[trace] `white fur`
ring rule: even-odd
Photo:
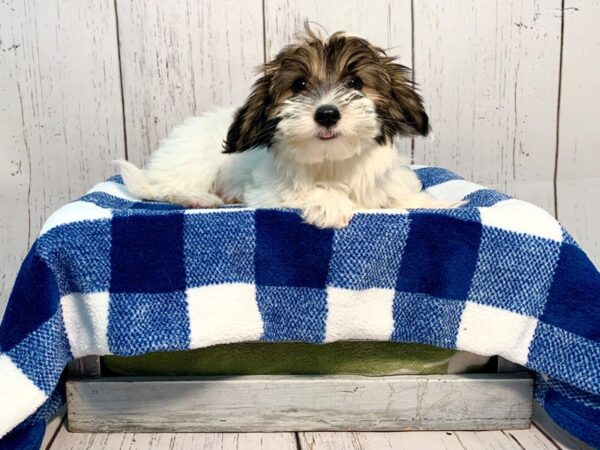
[[[407,161],[400,156],[393,145],[379,145],[374,141],[377,131],[376,122],[369,123],[368,118],[352,121],[352,114],[357,115],[361,111],[345,111],[341,108],[343,118],[337,127],[341,129],[340,137],[326,141],[320,140],[313,129],[316,125],[311,122],[281,122],[270,150],[263,147],[237,154],[222,154],[222,145],[233,117],[234,109],[224,109],[199,117],[192,117],[176,128],[153,154],[147,167],[143,171],[127,161],[119,161],[124,180],[129,190],[141,198],[166,201],[190,207],[214,207],[226,202],[242,202],[251,207],[286,207],[299,208],[307,222],[323,228],[347,226],[356,209],[399,208],[433,208],[456,206],[457,202],[448,202],[435,199],[421,189],[421,185],[414,172],[407,167]]]

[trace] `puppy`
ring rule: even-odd
[[[413,89],[409,69],[397,63],[381,49],[361,38],[338,31],[328,38],[319,36],[307,27],[305,33],[294,43],[285,47],[272,61],[266,63],[245,104],[237,110],[224,110],[188,119],[163,141],[143,171],[127,161],[118,161],[124,181],[131,193],[145,199],[170,202],[193,208],[216,207],[223,204],[240,202],[252,207],[288,207],[300,209],[305,221],[321,228],[346,227],[356,209],[399,208],[442,208],[459,206],[455,203],[437,200],[422,190],[419,180],[395,148],[393,142],[395,137],[425,135],[429,133],[429,121],[420,96]]]

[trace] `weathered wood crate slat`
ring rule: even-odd
[[[406,375],[378,377],[348,376],[261,376],[149,378],[125,377],[75,380],[67,382],[69,430],[77,432],[226,432],[323,431],[346,430],[360,431],[425,430],[470,430],[517,429],[529,427],[532,410],[532,379],[526,374],[470,374],[466,375],[432,375],[428,376]]]

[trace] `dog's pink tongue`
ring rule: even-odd
[[[330,139],[334,137],[334,133],[333,132],[328,130],[329,131],[325,131],[320,134],[320,138],[325,139]]]

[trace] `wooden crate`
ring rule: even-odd
[[[74,372],[79,376],[67,382],[68,414],[69,431],[78,432],[193,432],[316,431],[352,430],[359,431],[426,430],[473,430],[518,429],[529,427],[532,413],[532,379],[526,372],[514,373],[448,375],[404,375],[373,377],[348,375],[334,376],[290,376],[156,377],[98,377],[96,360],[79,362]],[[91,378],[80,377],[90,373],[97,375]]]

